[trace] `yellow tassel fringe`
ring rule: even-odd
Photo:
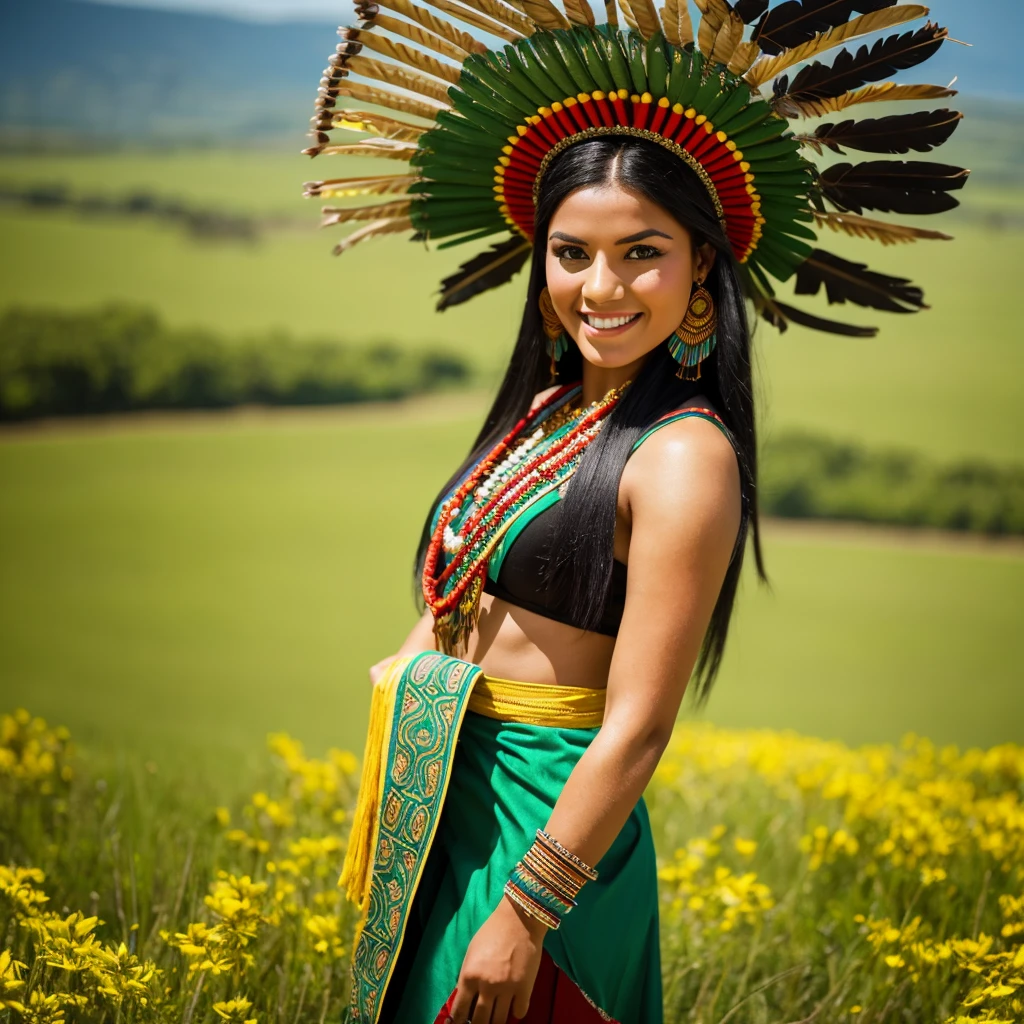
[[[385,774],[387,747],[391,734],[398,683],[411,657],[402,657],[392,661],[374,686],[371,699],[370,716],[359,791],[345,858],[338,885],[345,888],[347,898],[358,906],[361,912],[355,935],[356,942],[368,915],[370,886],[375,848],[379,831],[379,814]]]

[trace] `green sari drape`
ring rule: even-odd
[[[495,719],[470,709],[471,689],[483,674],[476,665],[432,652],[413,657],[395,681],[378,778],[364,765],[364,790],[369,779],[378,813],[367,871],[367,915],[353,954],[351,1024],[432,1024],[455,986],[468,943],[501,900],[505,880],[547,819],[571,771],[599,729]],[[598,868],[599,878],[583,887],[576,908],[544,939],[545,950],[605,1018],[625,1024],[662,1024],[656,864],[647,808],[641,798]],[[530,684],[521,684],[528,700]]]

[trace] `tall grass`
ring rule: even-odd
[[[680,728],[647,793],[659,854],[666,1021],[706,1024],[833,1021],[1013,1022],[1024,1014],[1024,812],[1020,803],[1024,750],[1015,746],[963,751],[911,736],[900,746],[850,748],[786,733]],[[146,771],[105,782],[79,763],[66,732],[20,711],[0,719],[0,1017],[40,1024],[74,1022],[295,1023],[337,1020],[344,1012],[353,915],[336,885],[358,765],[351,753],[335,750],[316,760],[285,735],[270,736],[271,761],[257,791],[236,806],[199,811],[185,796],[160,789]]]

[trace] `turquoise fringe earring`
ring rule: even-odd
[[[711,294],[699,282],[695,282],[696,287],[692,292],[684,319],[669,338],[667,343],[672,356],[680,366],[675,376],[689,380],[700,379],[700,363],[709,356],[716,343],[717,314]]]
[[[557,362],[564,354],[568,350],[569,340],[563,325],[554,309],[548,289],[545,285],[540,294],[539,306],[543,321],[545,334],[547,338],[546,346],[550,361],[551,382],[554,382],[557,374]]]

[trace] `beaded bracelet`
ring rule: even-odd
[[[598,879],[598,872],[583,861],[563,846],[548,833],[541,829],[537,829],[537,838],[551,849],[554,853],[580,870],[588,880],[592,881]]]
[[[534,872],[520,860],[512,871],[510,879],[515,885],[560,918],[571,910],[576,904],[575,900],[551,885],[549,879]]]
[[[557,928],[563,917],[577,905],[576,898],[585,882],[598,878],[598,872],[568,850],[542,829],[538,829],[534,843],[513,869],[505,886],[505,893],[529,914],[552,928]]]
[[[518,905],[530,916],[542,922],[551,930],[556,930],[562,921],[559,916],[549,911],[524,893],[511,879],[505,883],[504,893]]]

